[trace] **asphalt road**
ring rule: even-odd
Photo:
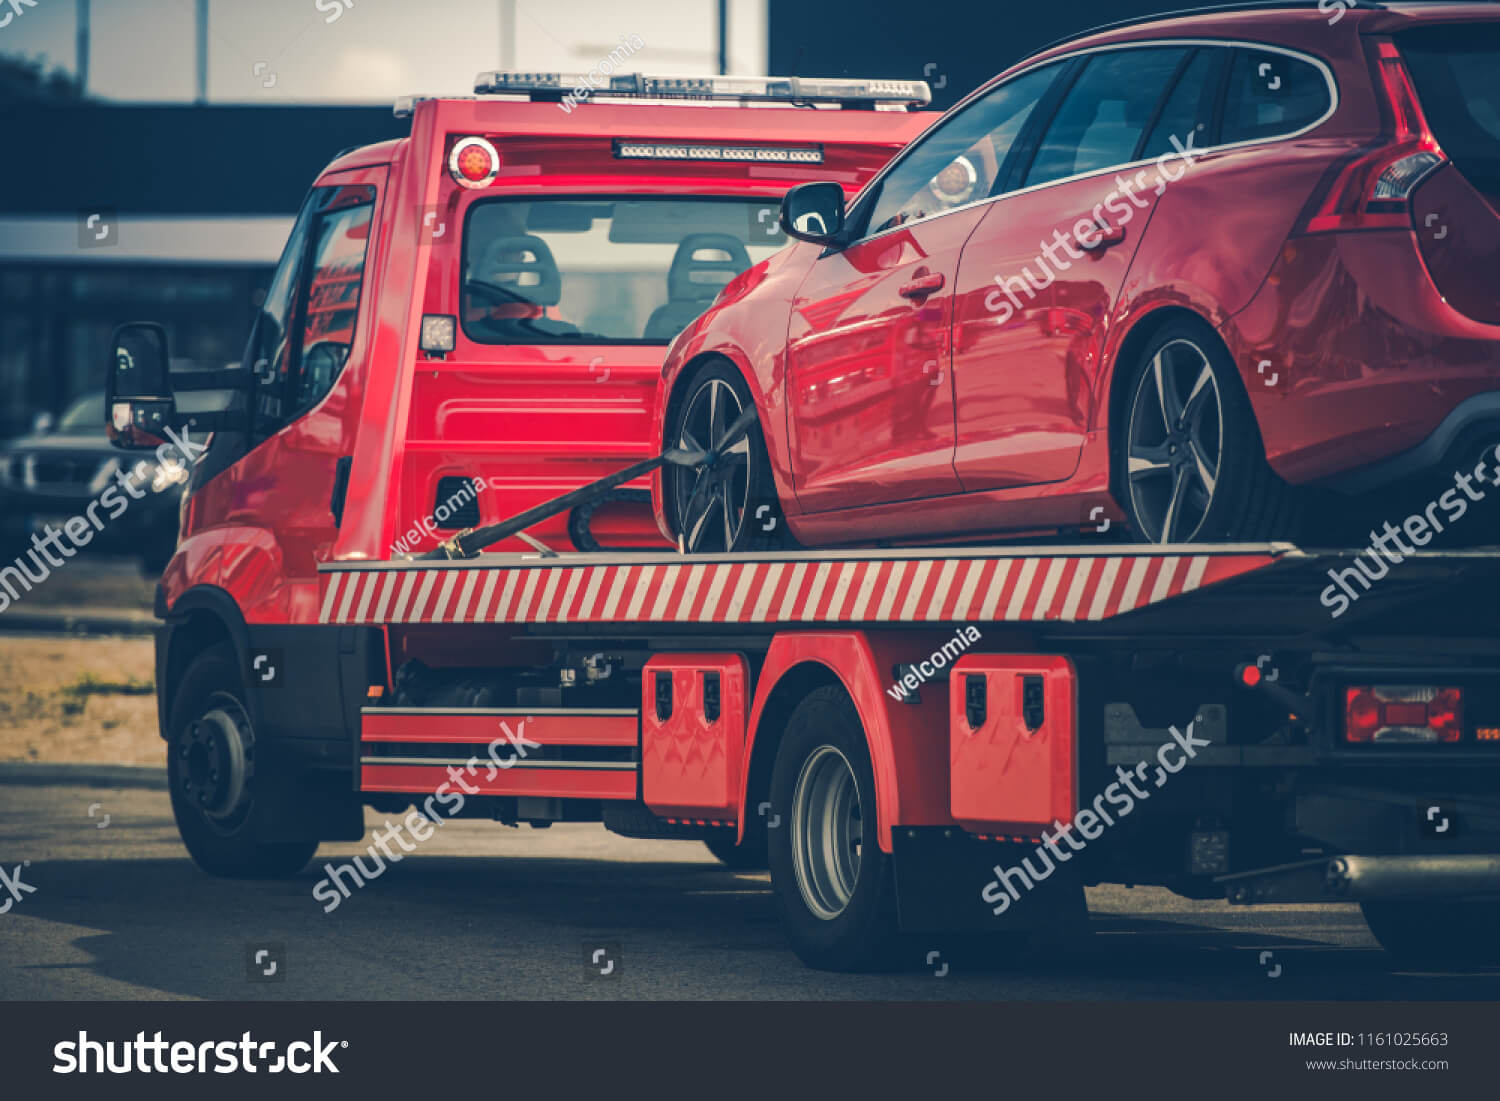
[[[311,893],[325,862],[365,850],[353,844],[325,845],[315,864],[292,882],[240,882],[211,879],[192,866],[177,838],[164,791],[0,784],[0,862],[9,876],[17,864],[28,887],[0,917],[0,999],[1258,999],[1500,999],[1500,973],[1394,972],[1353,907],[1230,908],[1225,904],[1190,902],[1153,888],[1092,889],[1090,933],[1006,967],[967,958],[935,936],[911,945],[909,967],[876,975],[835,975],[808,970],[785,948],[765,875],[724,871],[697,843],[629,841],[584,824],[541,831],[459,820],[327,914]],[[584,962],[600,946],[615,965],[609,976],[594,976]]]

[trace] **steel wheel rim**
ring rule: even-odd
[[[694,468],[674,468],[673,477],[675,513],[678,519],[678,529],[690,553],[732,550],[743,528],[749,504],[750,482],[750,446],[748,433],[719,454],[729,426],[744,412],[744,406],[734,388],[725,380],[714,378],[692,393],[684,412],[675,446],[684,451],[710,451],[715,457],[707,463]]]
[[[1133,397],[1127,434],[1126,479],[1134,514],[1142,529],[1141,534],[1152,543],[1190,542],[1200,533],[1215,501],[1223,463],[1223,401],[1218,382],[1205,353],[1189,339],[1168,341],[1153,357],[1148,369],[1143,372]]]
[[[798,885],[808,910],[821,920],[833,920],[843,913],[851,900],[858,881],[862,853],[863,821],[857,782],[847,758],[834,746],[822,746],[805,761],[795,786],[791,821],[794,865]]]

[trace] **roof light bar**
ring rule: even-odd
[[[560,100],[569,94],[581,99],[592,96],[804,103],[826,103],[847,106],[889,106],[922,107],[931,103],[931,91],[926,81],[742,76],[654,76],[636,73],[615,73],[603,78],[583,73],[511,73],[494,71],[477,74],[474,91],[481,94],[529,94],[533,99]]]

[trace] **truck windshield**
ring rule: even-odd
[[[787,243],[778,226],[779,203],[765,200],[631,198],[603,199],[500,199],[476,203],[465,221],[462,322],[469,339],[485,344],[666,344],[706,308],[730,279]]]

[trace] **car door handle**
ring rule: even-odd
[[[943,274],[939,273],[919,276],[900,286],[899,291],[900,295],[909,299],[920,300],[943,288],[945,281]]]
[[[1080,241],[1079,246],[1083,251],[1093,253],[1101,252],[1114,245],[1123,242],[1126,236],[1125,226],[1112,226],[1102,221],[1095,223],[1097,232],[1095,239],[1090,243],[1084,243]]]

